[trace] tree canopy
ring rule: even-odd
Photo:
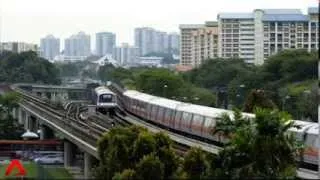
[[[5,93],[7,94],[0,95],[0,135],[1,139],[11,139],[13,140],[20,139],[20,137],[24,131],[23,126],[18,124],[17,119],[14,119],[11,113],[13,109],[13,108],[17,107],[17,103],[19,102],[19,99],[16,93]]]
[[[59,70],[51,63],[45,59],[38,57],[36,53],[31,51],[19,53],[7,52],[2,52],[0,55],[0,82],[8,82],[13,83],[17,82],[34,83],[59,84],[61,81],[59,75]]]
[[[252,91],[256,89],[260,89],[264,90],[266,98],[271,100],[279,109],[286,108],[283,110],[290,112],[296,119],[311,118],[316,122],[315,114],[307,113],[302,112],[303,104],[311,104],[312,110],[309,112],[317,112],[316,105],[319,101],[315,101],[308,102],[306,98],[315,97],[315,95],[311,90],[313,85],[318,83],[316,82],[318,57],[316,52],[308,52],[305,50],[300,49],[296,50],[285,50],[267,58],[262,66],[255,66],[245,63],[240,59],[213,59],[206,61],[203,65],[188,72],[184,73],[183,78],[196,85],[210,89],[217,89],[220,87],[226,87],[228,94],[228,101],[239,108],[243,109],[247,95],[252,96]],[[290,100],[284,100],[289,94]],[[312,92],[307,95],[303,91]],[[297,84],[300,88],[294,88]]]
[[[98,150],[101,161],[96,170],[95,176],[99,179],[122,179],[120,178],[128,179],[133,178],[150,179],[150,177],[158,179],[167,179],[171,177],[178,167],[178,159],[171,146],[172,142],[168,136],[161,133],[152,134],[145,129],[137,126],[133,126],[129,127],[113,128],[98,141]]]
[[[250,177],[265,178],[275,178],[294,177],[296,172],[296,167],[295,158],[300,146],[295,138],[294,134],[287,132],[289,128],[293,127],[293,121],[290,121],[291,117],[286,113],[275,110],[271,110],[256,108],[255,113],[255,118],[248,119],[243,117],[239,111],[236,111],[234,120],[230,120],[230,116],[223,115],[216,125],[217,129],[221,130],[226,134],[232,134],[229,142],[219,154],[216,158],[215,169],[223,169],[217,175],[232,178],[246,178]],[[232,131],[228,131],[231,127]]]

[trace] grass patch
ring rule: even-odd
[[[23,167],[24,167],[26,171],[26,176],[24,177],[29,178],[36,178],[38,175],[38,169],[36,164],[34,163],[23,163]],[[15,173],[16,174],[18,173],[18,169],[17,168],[13,169],[13,170],[9,176],[5,176],[5,173],[7,168],[9,164],[1,164],[0,167],[0,179],[7,179],[15,177]]]
[[[49,177],[53,179],[72,179],[72,176],[65,168],[61,167],[47,167],[43,169],[47,170],[46,171]]]
[[[26,179],[72,179],[72,175],[63,167],[54,167],[44,166],[31,162],[29,163],[23,163],[23,167],[24,167],[26,171],[26,176],[23,178]],[[14,174],[18,173],[18,169],[14,169],[10,175],[9,176],[5,176],[5,172],[9,164],[0,164],[0,180],[3,179],[12,179],[16,178]]]

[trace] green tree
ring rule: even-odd
[[[54,65],[45,59],[38,57],[36,53],[31,51],[19,53],[7,52],[0,53],[0,70],[1,74],[0,81],[5,82],[9,82],[13,83],[17,82],[36,83],[56,84],[60,84],[61,82],[59,75],[59,69]]]
[[[4,139],[20,139],[20,137],[24,131],[23,126],[19,124],[18,123],[16,118],[15,120],[11,114],[12,110],[18,106],[19,98],[17,94],[15,93],[5,93],[4,95],[0,95],[0,137]]]
[[[112,179],[113,180],[134,180],[138,178],[136,174],[135,170],[131,169],[126,169],[121,173],[116,173]]]
[[[140,133],[138,137],[133,146],[134,147],[133,151],[133,155],[137,163],[144,155],[149,154],[155,151],[156,149],[156,143],[154,138],[151,133],[146,132],[142,132],[144,133]]]
[[[140,177],[142,179],[148,179],[159,180],[164,179],[164,170],[163,165],[159,159],[158,157],[157,157],[153,154],[148,154],[150,155],[145,155],[137,165],[137,170],[136,170],[138,177]]]
[[[293,127],[293,121],[289,120],[291,118],[287,113],[274,110],[261,109],[257,108],[255,112],[255,118],[249,119],[250,123],[242,123],[242,125],[238,126],[234,132],[225,132],[228,133],[232,133],[232,137],[229,144],[227,144],[217,157],[215,167],[217,169],[222,169],[225,171],[220,171],[216,175],[232,178],[246,178],[250,177],[269,178],[284,178],[285,176],[294,177],[296,168],[295,157],[297,154],[299,147],[293,134],[286,132],[289,128]],[[217,123],[217,128],[224,129],[220,126],[231,126],[223,123]],[[239,121],[238,118],[242,119],[240,115],[235,115],[235,121]],[[224,119],[223,116],[220,121]]]
[[[201,179],[205,177],[206,169],[207,171],[208,165],[206,159],[206,154],[199,148],[191,148],[187,153],[184,159],[183,164],[183,168],[184,172],[186,172],[188,178],[191,179]]]
[[[164,166],[164,178],[167,179],[171,178],[174,172],[177,171],[178,167],[180,162],[179,159],[172,148],[172,141],[169,137],[169,136],[161,132],[160,133],[156,133],[154,136],[156,142],[156,146],[157,148],[155,152],[155,155],[160,159]]]
[[[250,94],[248,96],[246,102],[245,100],[244,111],[247,112],[252,113],[256,107],[263,108],[268,108],[273,109],[277,108],[275,104],[273,103],[271,99],[269,99],[264,91],[259,89],[257,90],[252,90]]]
[[[171,141],[166,134],[159,133],[153,134],[149,132],[144,128],[137,126],[131,126],[129,127],[120,127],[113,128],[98,141],[98,152],[101,160],[99,165],[95,169],[94,176],[98,178],[110,179],[112,178],[117,179],[126,177],[131,178],[138,178],[139,172],[144,171],[140,168],[149,163],[148,160],[142,160],[147,154],[157,159],[161,164],[161,178],[170,178],[178,166],[178,159],[171,146]],[[127,169],[131,169],[137,172],[135,177],[130,170],[130,172],[124,171]],[[156,174],[154,175],[157,179]]]

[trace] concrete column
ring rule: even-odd
[[[40,140],[44,140],[45,138],[45,129],[43,125],[41,124],[40,123],[39,128],[40,132],[39,133]]]
[[[56,101],[57,97],[56,99],[56,92],[52,92],[51,95],[51,101]]]
[[[18,110],[18,122],[19,124],[23,124],[23,112],[22,108],[19,107]]]
[[[24,126],[25,130],[28,130],[30,127],[30,113],[26,111],[25,112],[25,116],[24,119],[25,117]]]
[[[11,114],[12,112],[12,117],[15,118],[16,118],[16,108],[13,108]]]
[[[91,176],[90,172],[92,167],[92,157],[89,153],[85,152],[84,153],[84,175],[85,179],[89,179]]]
[[[64,164],[65,168],[71,166],[72,154],[72,145],[69,141],[65,140],[64,143]]]
[[[45,92],[41,92],[41,98],[46,99],[47,98],[45,94]]]

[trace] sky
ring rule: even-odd
[[[20,41],[40,44],[40,38],[50,34],[60,38],[63,47],[63,39],[82,30],[90,35],[93,43],[96,32],[107,31],[116,33],[117,45],[126,42],[133,44],[134,34],[134,28],[144,26],[152,27],[159,30],[169,32],[179,32],[179,24],[201,24],[207,21],[216,20],[217,14],[221,12],[251,12],[255,9],[268,8],[288,8],[301,9],[304,14],[309,6],[318,7],[317,0],[0,0],[0,41]],[[91,43],[93,48],[95,44]]]

